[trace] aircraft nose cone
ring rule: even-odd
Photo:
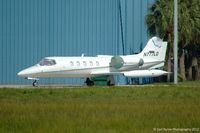
[[[21,77],[22,77],[26,75],[25,71],[21,70],[23,71],[21,71],[18,73],[16,74]]]
[[[36,75],[36,74],[40,72],[40,68],[39,70],[38,67],[32,66],[34,67],[30,67],[23,70],[17,73],[18,76],[23,77],[32,77]]]

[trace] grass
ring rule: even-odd
[[[200,128],[200,87],[196,86],[190,86],[190,83],[186,83],[179,86],[170,85],[164,86],[160,85],[137,87],[100,87],[78,88],[44,89],[38,88],[20,89],[8,88],[0,89],[0,132],[37,132],[39,133],[48,132],[52,133],[57,132],[98,133],[109,132],[107,133],[144,132],[148,133],[155,132],[152,128]]]

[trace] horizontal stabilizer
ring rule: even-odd
[[[164,66],[164,62],[161,63],[150,68],[150,69],[163,68]]]

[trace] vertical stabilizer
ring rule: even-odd
[[[150,58],[155,59],[159,61],[164,61],[165,59],[166,52],[167,46],[167,42],[163,42],[160,38],[156,37],[152,37],[148,42],[144,49],[143,49],[141,53],[138,54],[144,59],[145,58]]]

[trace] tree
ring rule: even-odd
[[[198,0],[193,0],[189,1],[183,0],[179,0],[178,3],[178,9],[179,15],[178,17],[179,21],[178,26],[179,42],[178,40],[179,48],[179,69],[180,77],[184,80],[186,79],[185,72],[185,51],[184,51],[187,46],[192,44],[192,47],[194,47],[194,43],[196,45],[200,42],[199,39],[200,26],[199,13],[200,4],[199,4]],[[173,4],[174,0],[168,0],[167,2],[164,0],[158,0],[150,7],[150,12],[147,16],[147,20],[146,21],[149,33],[152,36],[156,35],[163,39],[163,40],[168,42],[167,69],[167,71],[171,72],[171,58],[173,51],[172,52],[173,44]],[[193,65],[196,60],[197,63],[197,61],[196,56],[192,56],[192,60],[194,57]],[[168,81],[170,80],[170,76],[168,74]],[[189,51],[195,52],[191,49]],[[198,70],[198,66],[197,69],[195,70]],[[191,70],[188,71],[191,72]]]
[[[170,0],[167,2],[163,0],[157,0],[152,6],[151,5],[150,12],[147,16],[147,17],[146,21],[149,33],[152,36],[156,35],[168,42],[167,59],[167,71],[170,72],[171,72],[171,62],[172,50],[173,42],[172,44],[173,36],[173,4],[172,0]],[[169,73],[167,80],[170,81],[170,75]]]
[[[191,33],[192,35],[192,30],[194,26],[194,22],[191,17],[190,14],[190,8],[188,7],[189,3],[189,1],[181,0],[179,2],[179,28],[178,26],[179,30],[179,58],[180,56],[179,61],[179,67],[180,77],[182,80],[186,80],[185,69],[185,52],[184,48],[188,45],[192,38]]]
[[[188,2],[189,14],[192,21],[192,22],[193,23],[189,22],[192,28],[191,38],[186,48],[186,49],[188,53],[189,60],[187,61],[189,65],[188,64],[187,71],[187,79],[190,80],[195,79],[193,80],[198,80],[200,75],[199,71],[198,58],[196,57],[200,56],[200,37],[200,13],[199,15],[200,9],[200,4],[198,0],[192,0]]]

